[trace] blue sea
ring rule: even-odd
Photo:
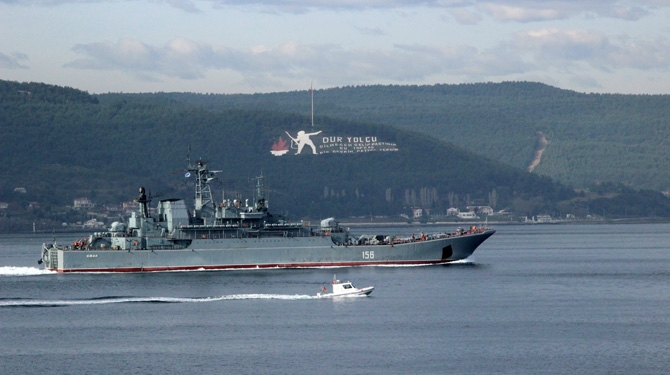
[[[41,270],[37,265],[41,243],[51,241],[52,235],[0,235],[0,374],[495,374],[670,374],[670,224],[623,225],[503,225],[466,261],[446,266],[331,268],[282,270],[170,272],[145,274],[57,274]],[[334,274],[361,287],[372,285],[376,288],[369,297],[326,299],[315,298],[322,286],[328,286]],[[451,231],[454,227],[392,227],[398,234]],[[357,233],[391,232],[391,228],[353,229]],[[73,241],[75,235],[58,235],[60,242]]]

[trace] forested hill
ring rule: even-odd
[[[637,193],[618,186],[615,194],[603,191],[593,196],[577,194],[571,189],[546,178],[477,155],[448,143],[417,133],[377,124],[320,116],[313,129],[309,124],[309,116],[287,112],[234,109],[212,111],[163,94],[94,96],[68,88],[39,84],[22,84],[0,81],[0,137],[1,141],[0,200],[39,208],[44,215],[52,214],[56,205],[72,204],[72,198],[87,197],[99,204],[117,204],[135,197],[138,186],[146,186],[157,198],[192,197],[192,179],[185,178],[186,157],[190,145],[192,159],[205,158],[212,168],[222,170],[214,187],[217,198],[224,190],[227,198],[241,193],[250,198],[250,179],[261,173],[266,176],[272,210],[287,212],[293,217],[397,215],[417,206],[439,214],[452,206],[464,209],[466,205],[491,205],[497,210],[506,209],[522,215],[548,214],[563,216],[568,213],[585,215],[591,212],[633,216],[666,216],[670,210],[669,200],[656,192]],[[310,136],[319,155],[314,155],[310,145],[302,141],[303,150],[298,156],[301,131],[319,134]],[[17,193],[16,187],[25,188],[26,193]]]
[[[526,170],[539,155],[533,173],[546,175],[576,188],[588,188],[603,182],[620,183],[628,187],[670,191],[670,174],[667,167],[670,153],[670,95],[583,94],[533,82],[506,82],[423,86],[366,86],[334,88],[314,91],[316,121],[325,116],[378,123],[424,133],[450,142],[492,159]],[[217,110],[234,108],[277,110],[308,115],[311,111],[309,92],[305,91],[267,94],[231,95],[163,94],[171,98]]]

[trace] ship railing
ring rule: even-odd
[[[227,228],[225,229],[234,228],[238,228],[241,226],[237,224],[228,224],[206,225],[198,225],[190,224],[188,225],[183,225],[179,227],[182,229],[222,229]]]
[[[152,245],[147,248],[150,250],[177,250],[186,248],[184,246],[174,245]]]
[[[172,237],[174,239],[209,239],[213,240],[224,239],[263,238],[280,238],[303,237],[310,237],[314,235],[309,231],[281,230],[281,228],[275,228],[278,230],[264,231],[239,229],[235,231],[207,230],[196,230],[185,232],[180,232]],[[294,228],[283,228],[286,229],[296,229]]]
[[[298,228],[305,227],[305,223],[271,223],[269,224],[265,224],[264,227],[267,228]]]
[[[385,245],[389,243],[393,245],[416,242],[421,242],[426,241],[443,239],[468,235],[478,233],[482,233],[490,229],[479,229],[475,230],[450,233],[435,233],[419,235],[415,237],[410,237],[396,236],[392,237],[390,241],[386,240],[376,241],[370,241],[375,236],[367,235],[363,235],[358,238],[362,245]]]

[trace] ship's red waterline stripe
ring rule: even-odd
[[[115,268],[99,268],[77,269],[50,269],[62,273],[91,272],[154,272],[177,271],[210,270],[254,269],[300,268],[331,267],[346,267],[369,266],[398,265],[433,265],[450,263],[456,260],[440,260],[431,261],[399,261],[377,262],[353,262],[331,263],[299,263],[277,264],[249,265],[226,265],[204,266],[168,267],[137,267]]]

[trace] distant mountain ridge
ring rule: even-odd
[[[85,196],[101,204],[114,204],[132,199],[140,186],[145,186],[157,198],[183,197],[192,200],[192,181],[185,177],[186,155],[191,145],[191,159],[205,158],[212,168],[222,170],[214,187],[216,196],[250,196],[250,179],[261,173],[266,177],[271,208],[275,211],[288,212],[290,216],[315,218],[407,214],[414,207],[438,213],[452,206],[489,205],[497,210],[504,209],[523,215],[549,214],[563,218],[567,213],[585,216],[591,211],[610,215],[667,216],[670,209],[669,200],[658,193],[639,194],[620,186],[614,186],[618,191],[606,198],[604,190],[588,197],[547,178],[482,157],[453,145],[422,134],[358,120],[319,116],[313,129],[309,124],[309,115],[277,110],[273,106],[263,109],[243,109],[244,105],[208,109],[212,104],[198,103],[204,96],[188,94],[115,94],[93,95],[67,88],[37,83],[25,84],[0,81],[0,138],[4,152],[0,156],[4,168],[0,173],[0,200],[21,200],[27,208],[29,200],[39,203],[43,215],[56,215],[50,206],[69,204],[73,198]],[[280,137],[297,138],[300,131],[374,139],[393,145],[396,150],[311,155],[311,146],[303,144],[305,151],[298,156],[296,147],[280,158],[270,151]],[[13,191],[19,185],[29,192],[19,197]],[[17,92],[26,90],[42,94],[28,97]],[[315,146],[323,146],[323,140],[315,139]],[[215,103],[222,98],[211,96]]]
[[[670,155],[670,95],[584,94],[532,82],[504,82],[421,86],[387,86],[379,85],[335,88],[314,91],[316,117],[325,116],[377,123],[423,133],[448,141],[486,157],[523,169],[529,168],[535,157],[538,131],[544,135],[547,143],[539,163],[533,167],[533,173],[549,176],[568,185],[581,188],[604,182],[615,182],[637,189],[670,190],[670,175],[665,164]],[[173,99],[215,110],[230,109],[264,109],[309,114],[311,110],[307,91],[268,94],[232,95],[173,93],[162,94]]]

